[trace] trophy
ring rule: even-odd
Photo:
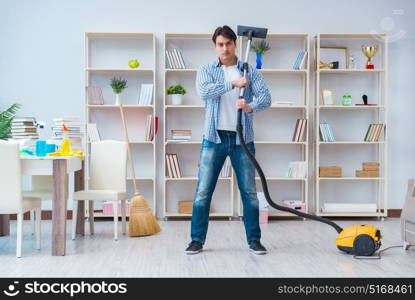
[[[374,46],[362,46],[362,51],[364,55],[368,58],[368,60],[366,64],[366,69],[374,69],[374,66],[372,62],[371,63],[371,58],[374,56],[378,49],[378,46],[376,45]]]
[[[320,60],[319,67],[320,69],[327,68],[334,69],[338,69],[339,65],[339,62],[337,61],[332,62],[328,63],[324,63],[321,61]]]

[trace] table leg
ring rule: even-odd
[[[68,189],[68,185],[67,162],[65,159],[57,159],[53,161],[53,176],[54,180],[53,187],[54,192],[53,192],[52,215],[52,255],[57,256],[61,255],[61,256],[65,255],[66,241],[66,227],[67,209]]]
[[[85,201],[78,201],[78,209],[77,218],[76,233],[79,234],[84,235],[85,233],[84,222],[85,224]],[[82,161],[82,169],[75,172],[75,191],[84,190],[84,161]]]
[[[9,219],[10,219],[8,214],[3,214],[5,215],[0,215],[0,236],[6,236],[10,234],[9,230],[10,226],[9,223]]]

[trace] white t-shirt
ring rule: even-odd
[[[233,89],[222,95],[220,101],[219,109],[218,122],[217,129],[221,130],[225,130],[236,131],[237,121],[237,112],[236,103],[239,97],[239,88],[233,88]],[[239,70],[237,69],[237,65],[228,66],[222,65],[224,73],[224,81],[232,81],[237,79],[241,77]]]

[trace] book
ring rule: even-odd
[[[88,104],[91,105],[103,105],[104,103],[104,99],[103,95],[102,88],[97,86],[89,86],[85,88],[87,89]]]
[[[138,104],[141,105],[151,105],[152,103],[153,85],[154,84],[141,84],[140,93]]]
[[[297,69],[304,69],[307,56],[307,51],[304,51],[304,53],[301,60],[299,64],[299,68]]]
[[[21,122],[35,123],[36,121],[37,120],[33,117],[15,117],[14,119],[13,117],[12,123]]]
[[[172,57],[173,63],[173,68],[176,69],[180,69],[178,58],[172,50],[169,50],[170,56]]]
[[[297,119],[292,140],[292,141],[297,142],[302,142],[305,140],[306,128],[307,124],[307,120],[305,119]]]
[[[325,126],[324,127],[324,123],[323,123],[319,125],[320,131],[320,137],[321,141],[327,142],[329,140],[328,137]]]
[[[295,126],[293,135],[292,140],[294,142],[296,141],[296,137],[300,121],[300,119],[298,119],[296,120],[296,124]]]
[[[303,119],[302,122],[301,131],[300,129],[300,134],[298,142],[304,142],[306,137],[307,120],[308,119]]]
[[[334,142],[335,140],[331,125],[327,123],[324,125],[326,126],[329,138],[330,143],[331,142]]]
[[[290,161],[288,166],[287,177],[294,178],[306,178],[307,176],[307,165],[305,161]]]
[[[88,134],[89,142],[92,142],[90,143],[101,141],[97,127],[97,124],[95,123],[88,123],[87,126],[87,130]]]
[[[298,54],[293,66],[294,67],[292,68],[297,70],[301,68],[301,66],[305,60],[306,52],[307,51],[300,51],[299,54]]]
[[[171,163],[170,165],[169,155],[170,154],[166,153],[165,158],[166,164],[166,168],[168,172],[167,174],[169,178],[173,178],[173,173]]]
[[[176,48],[173,49],[177,56],[179,61],[179,66],[180,64],[181,69],[185,69],[186,67],[184,62],[183,57],[180,50]]]
[[[173,155],[171,154],[168,155],[169,162],[171,166],[173,174],[173,178],[178,178],[178,174],[174,163]]]
[[[173,154],[172,156],[173,158],[174,164],[176,171],[178,177],[176,178],[181,178],[181,173],[179,165],[178,158],[177,154]]]
[[[166,60],[166,68],[173,69],[173,66],[169,51],[166,48],[165,52]]]

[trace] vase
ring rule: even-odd
[[[256,69],[262,69],[262,54],[260,53],[256,53]]]
[[[115,105],[120,105],[120,95],[121,94],[117,93],[114,95],[116,96],[115,99]]]
[[[175,105],[181,105],[182,103],[183,95],[181,94],[172,94],[172,104]]]

